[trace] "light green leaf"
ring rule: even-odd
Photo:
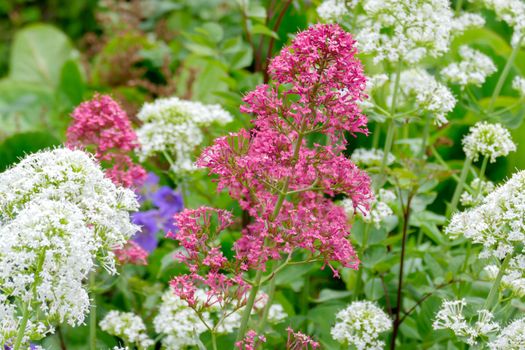
[[[44,24],[34,24],[16,33],[11,51],[10,64],[10,71],[9,75],[10,79],[22,82],[29,82],[43,84],[49,86],[56,87],[59,83],[62,67],[66,61],[75,57],[75,52],[69,39],[64,33],[52,26]]]

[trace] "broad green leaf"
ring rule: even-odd
[[[13,45],[11,49],[10,66],[10,71],[9,75],[10,79],[22,82],[28,82],[41,84],[54,87],[58,85],[60,78],[62,67],[66,61],[75,57],[75,52],[69,38],[62,32],[51,25],[43,24],[36,24],[25,28],[15,34]]]

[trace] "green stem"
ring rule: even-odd
[[[240,326],[237,335],[237,341],[242,341],[244,338],[246,331],[247,333],[248,324],[257,293],[258,292],[262,277],[262,270],[258,269],[256,273],[255,279],[252,287],[242,315]]]
[[[495,89],[493,93],[487,110],[489,113],[493,111],[494,104],[500,93],[504,83],[508,75],[518,53],[520,49],[522,40],[523,40],[524,36],[521,36],[518,41],[518,42],[514,47],[508,60],[507,61],[505,66],[497,82]]]
[[[275,274],[274,276],[270,281],[270,283],[268,293],[268,299],[264,308],[263,311],[259,325],[258,329],[260,334],[263,334],[266,326],[267,321],[270,308],[272,304],[275,293],[276,285],[276,279]]]
[[[370,228],[370,224],[365,224],[362,243],[360,248],[358,251],[358,256],[360,260],[362,260],[366,247],[368,241],[368,237]],[[357,272],[356,280],[355,293],[355,300],[358,300],[360,293],[361,295],[363,285],[362,282],[363,267],[359,265],[359,268]]]
[[[90,350],[97,350],[97,337],[96,333],[97,329],[96,306],[96,294],[94,290],[96,282],[96,276],[95,271],[91,271],[89,279],[89,283],[91,296],[92,301],[91,302],[90,314],[89,325],[89,346]]]
[[[18,331],[14,345],[13,350],[19,350],[22,344],[23,337],[24,337],[27,325],[28,319],[29,321],[29,309],[28,302],[26,305],[26,302],[23,306],[22,317],[21,323],[20,323]]]
[[[218,350],[217,345],[216,335],[215,332],[211,332],[211,337],[213,350]]]
[[[383,187],[382,186],[386,178],[385,172],[388,156],[392,148],[394,137],[395,130],[395,126],[393,117],[389,119],[389,123],[383,152],[384,152],[382,161],[381,166],[381,171],[382,177],[381,182],[379,187]],[[396,78],[394,84],[392,99],[390,109],[390,115],[394,117],[396,106],[397,96],[399,88],[400,82],[401,68],[402,66],[400,61],[397,66],[396,73]]]
[[[422,145],[419,156],[420,156],[420,160],[424,158],[429,135],[430,125],[430,117],[426,115],[425,118],[425,124],[423,132]]]
[[[457,0],[455,8],[455,15],[457,16],[460,12],[462,8],[463,0]]]
[[[501,265],[497,276],[491,288],[488,296],[484,304],[483,309],[491,310],[494,305],[495,307],[496,301],[496,297],[498,293],[499,295],[499,287],[500,283],[505,271],[509,264],[512,257],[512,255],[508,254],[505,258]]]
[[[466,157],[464,162],[462,170],[460,176],[460,178],[457,184],[450,204],[449,211],[449,215],[451,215],[456,211],[460,196],[464,186],[468,173],[469,169],[471,165],[472,161],[469,157]]]
[[[379,144],[379,139],[381,132],[381,124],[379,123],[375,123],[375,128],[374,128],[372,144],[372,148],[377,148]]]

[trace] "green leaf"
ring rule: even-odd
[[[322,289],[320,293],[318,298],[314,300],[315,302],[320,303],[329,301],[337,299],[342,299],[347,297],[353,294],[353,292],[351,291],[338,290],[326,289]]]
[[[278,34],[262,24],[256,24],[250,30],[252,34],[259,34],[268,36],[272,37],[276,39],[280,39],[279,38]]]
[[[28,132],[26,133],[22,133],[16,134],[8,138],[2,143],[0,145],[0,171],[4,171],[8,167],[16,163],[27,154],[35,153],[40,150],[54,146],[59,145],[60,141],[47,132]]]
[[[78,63],[72,60],[68,60],[64,65],[61,72],[60,83],[58,89],[60,93],[67,97],[69,101],[72,106],[76,106],[82,102],[84,93],[86,89],[84,78],[81,68]]]
[[[51,25],[43,24],[36,24],[25,28],[15,34],[13,45],[11,49],[10,66],[9,78],[15,81],[36,83],[56,87],[59,83],[62,67],[66,61],[75,57],[75,53],[72,45],[68,37],[62,32]]]
[[[369,279],[366,283],[364,287],[364,291],[367,298],[368,299],[373,300],[377,300],[383,296],[384,292],[382,284],[381,279],[377,277],[375,278]]]

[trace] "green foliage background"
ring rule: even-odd
[[[110,1],[84,0],[0,0],[0,168],[1,172],[27,153],[61,144],[74,107],[97,92],[109,93],[122,102],[129,115],[133,116],[143,103],[159,97],[174,95],[207,103],[219,103],[237,117],[225,130],[210,130],[211,137],[221,135],[248,125],[249,117],[238,112],[243,94],[265,80],[264,65],[297,32],[316,22],[316,2],[295,0],[274,14],[266,12],[271,1],[202,0]],[[404,348],[462,349],[462,345],[454,340],[448,332],[432,332],[432,320],[443,299],[450,296],[450,289],[444,288],[456,278],[466,281],[453,286],[453,290],[474,300],[483,298],[491,286],[468,275],[459,275],[465,257],[461,254],[446,255],[457,243],[447,241],[440,229],[445,222],[445,203],[452,194],[454,183],[444,173],[438,180],[422,184],[417,196],[407,247],[409,269],[405,291],[412,304],[427,293],[433,293],[401,326]],[[356,278],[355,272],[345,270],[341,280],[332,279],[330,270],[314,264],[306,266],[289,266],[278,275],[276,301],[283,305],[293,326],[312,334],[327,350],[340,348],[329,336],[335,313],[351,300]],[[147,267],[125,267],[117,279],[100,278],[98,316],[114,308],[133,310],[151,324],[160,295],[173,275],[184,272],[183,267],[173,261],[172,254],[177,248],[172,241],[164,241],[151,257]],[[388,247],[399,244],[401,233],[391,232],[398,223],[394,221],[385,227],[372,229],[363,261],[365,279],[364,296],[385,305],[385,294],[395,298],[399,252]],[[486,11],[487,26],[469,31],[454,40],[452,50],[442,60],[451,61],[457,57],[457,48],[466,43],[491,56],[501,72],[512,49],[510,45],[511,30]],[[481,117],[458,106],[449,116],[451,124],[431,134],[430,143],[435,145],[451,169],[460,169],[464,157],[461,147],[461,136]],[[510,129],[519,151],[489,166],[487,173],[491,180],[500,181],[518,169],[525,169],[525,107],[518,105],[498,120]],[[189,206],[204,204],[241,211],[225,194],[216,194],[205,173],[199,173],[190,182]],[[61,327],[61,333],[70,349],[87,349],[88,328]],[[519,100],[507,80],[496,103],[497,107],[511,106]],[[494,73],[476,93],[482,105],[488,102],[499,75]],[[282,324],[272,333],[267,335],[269,348],[281,348],[287,324]],[[525,51],[521,49],[512,68],[512,75],[525,75]],[[360,246],[363,236],[363,225],[357,221],[352,230],[354,243]],[[102,349],[115,345],[117,340],[99,331],[98,337]],[[351,142],[350,148],[371,145],[372,139],[361,136]],[[43,343],[51,349],[60,349],[60,336],[52,336]],[[223,237],[223,246],[227,252],[237,233]],[[412,182],[414,175],[407,169],[400,177]],[[232,344],[232,337],[224,336],[221,344]],[[370,57],[363,57],[364,64],[371,67]],[[474,260],[472,270],[483,267]],[[524,310],[523,299],[515,303]]]

